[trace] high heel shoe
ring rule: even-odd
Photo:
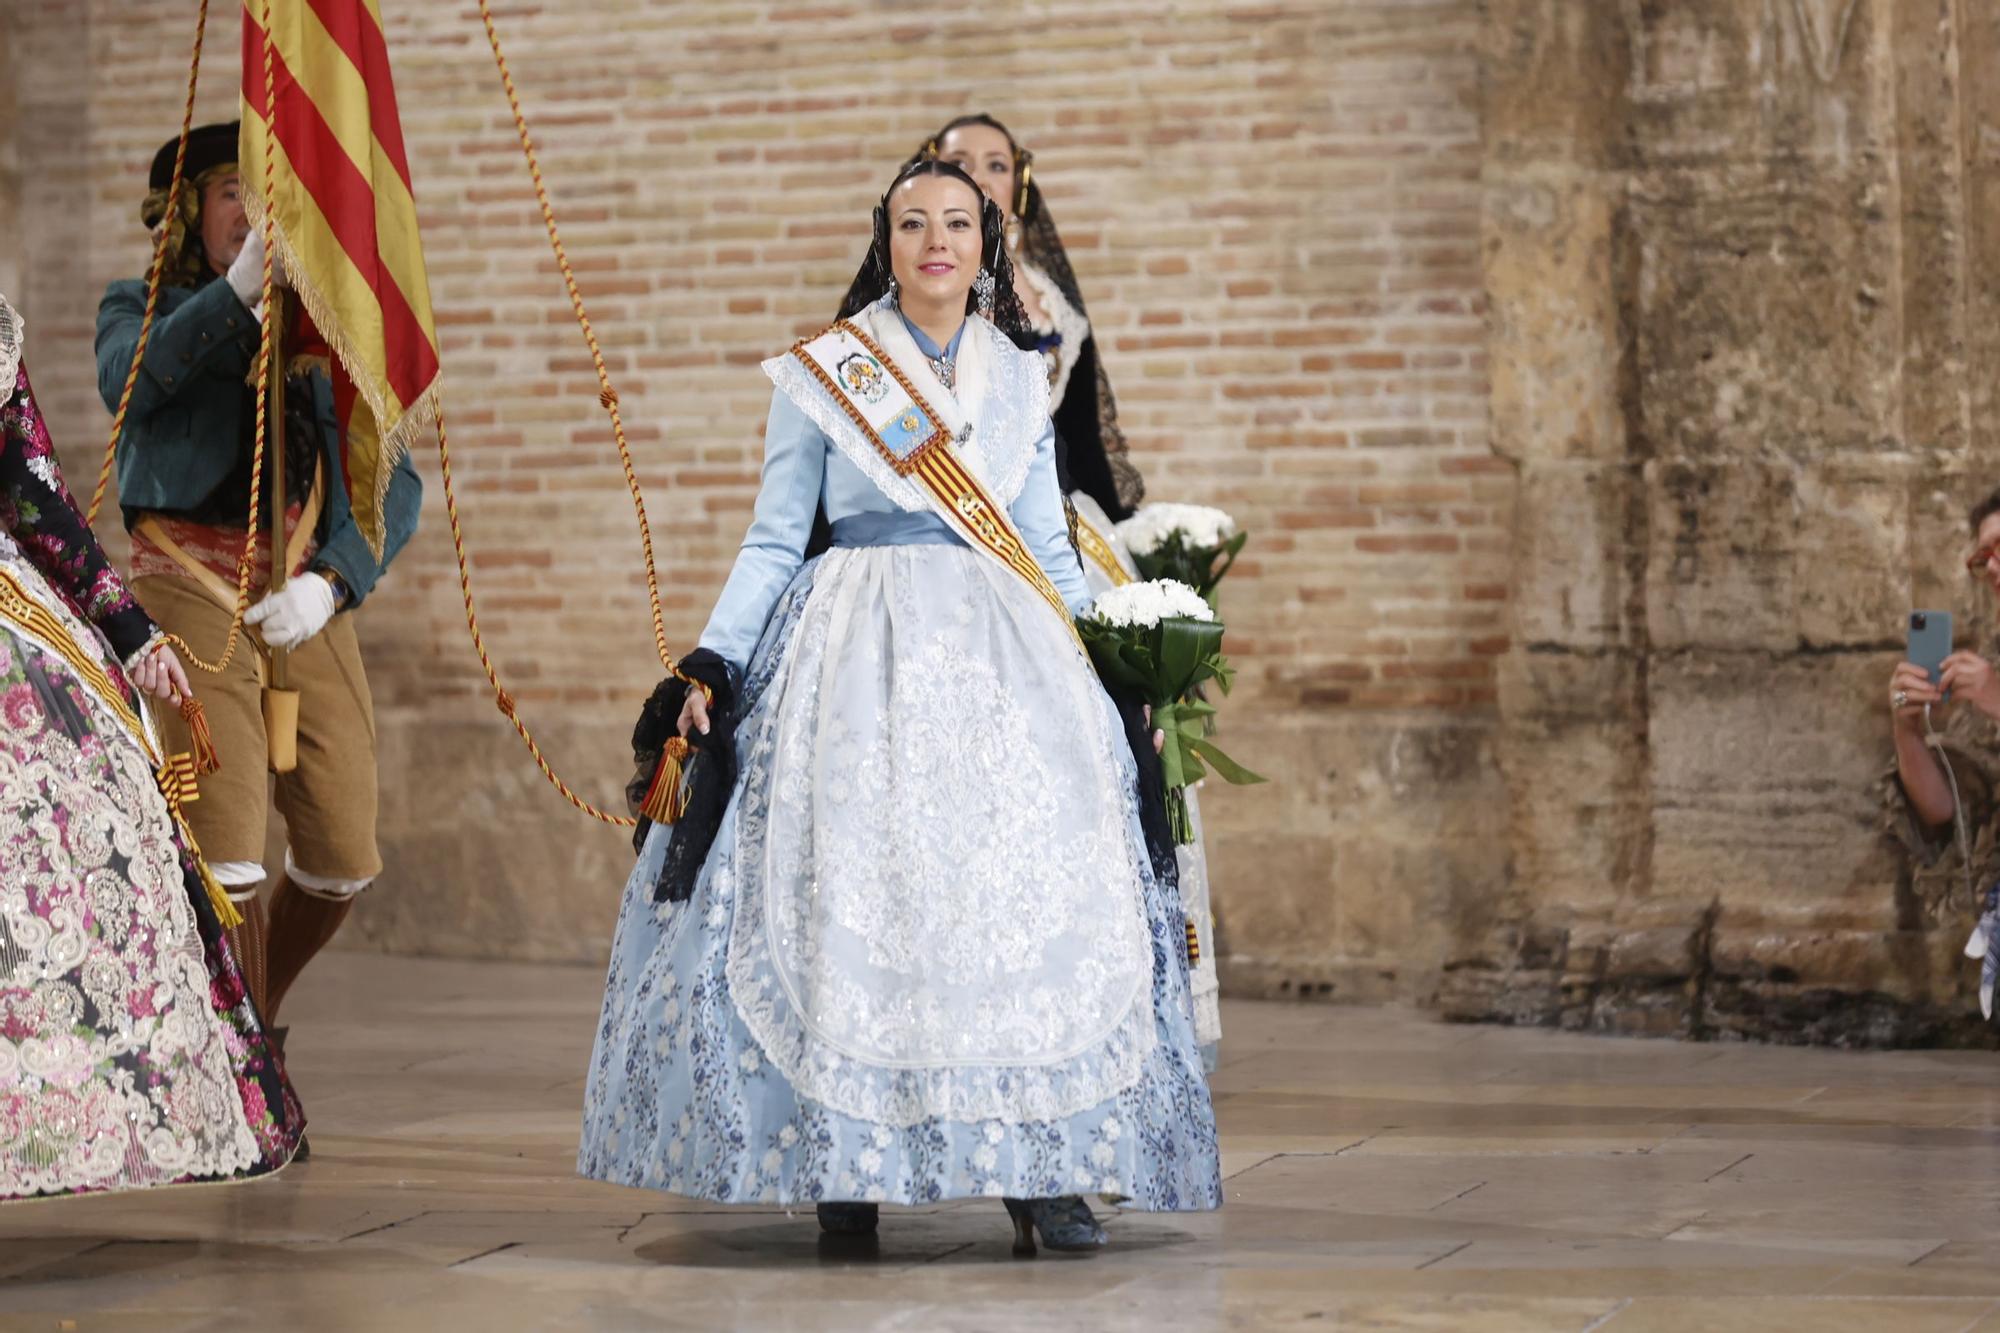
[[[1079,1196],[1063,1196],[1057,1198],[1028,1200],[1004,1199],[1004,1204],[1015,1228],[1013,1254],[1017,1257],[1034,1257],[1037,1252],[1035,1238],[1039,1232],[1042,1245],[1053,1251],[1065,1252],[1088,1251],[1104,1246],[1108,1238],[1089,1208]]]
[[[875,1203],[852,1202],[823,1202],[816,1205],[817,1218],[823,1231],[833,1235],[857,1236],[875,1234],[879,1225],[879,1208]]]

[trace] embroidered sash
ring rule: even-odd
[[[903,372],[857,324],[843,320],[816,337],[797,344],[791,353],[832,397],[897,476],[917,481],[938,514],[975,549],[984,551],[1023,579],[1059,616],[1081,653],[1082,646],[1067,606],[1006,513],[956,453],[951,433]]]
[[[1099,567],[1114,587],[1127,585],[1134,581],[1124,568],[1107,538],[1093,526],[1087,517],[1078,513],[1076,528],[1077,544],[1083,555]]]

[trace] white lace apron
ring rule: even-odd
[[[1151,1005],[1151,948],[1141,897],[1141,849],[1129,834],[1116,718],[1063,620],[1017,573],[963,544],[936,536],[916,543],[838,547],[824,557],[786,659],[738,738],[744,770],[735,840],[717,864],[716,896],[730,904],[729,984],[739,1015],[765,1052],[802,1094],[845,1114],[895,1126],[930,1118],[1018,1122],[1065,1117],[1101,1103],[1134,1083],[1157,1037]],[[1048,419],[1043,365],[980,320],[965,333],[958,384],[981,390],[968,413],[894,337],[908,333],[877,318],[870,332],[953,427],[976,423],[964,460],[1002,505],[1015,500]],[[818,384],[791,372],[784,357],[768,365],[774,379],[866,473],[923,529],[922,495],[893,473]]]

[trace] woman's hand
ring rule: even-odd
[[[1163,730],[1155,729],[1152,732],[1152,744],[1157,755],[1163,753],[1165,741],[1165,734]],[[1152,707],[1145,704],[1142,708],[1142,716],[1145,724],[1150,725],[1152,718]]]
[[[2000,677],[1996,677],[1993,665],[1978,654],[1970,651],[1960,651],[1946,658],[1943,664],[1940,689],[1970,703],[1988,718],[2000,720]]]
[[[684,738],[689,734],[691,728],[699,730],[702,735],[710,734],[710,726],[706,697],[702,689],[690,687],[687,692],[686,698],[677,722],[678,734]]]
[[[132,681],[137,688],[167,702],[176,703],[191,694],[191,688],[182,665],[171,647],[162,643],[158,648],[142,659],[132,673]]]

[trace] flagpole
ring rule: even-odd
[[[271,353],[266,364],[266,458],[272,486],[271,540],[272,544],[272,574],[269,591],[273,596],[284,588],[287,574],[286,503],[285,357],[284,342],[286,307],[283,290],[273,287],[268,298],[266,318],[271,340]],[[291,773],[297,766],[298,693],[288,687],[288,650],[268,645],[265,650],[268,667],[261,695],[266,731],[268,765],[273,773]]]
[[[273,290],[266,318],[277,321],[272,326],[267,419],[275,428],[267,432],[268,467],[272,480],[271,532],[272,568],[269,592],[274,596],[285,588],[289,571],[286,567],[287,544],[286,417],[285,395],[286,385],[285,320],[288,312],[281,291]],[[273,689],[288,689],[288,651],[274,646],[269,649],[270,674],[268,683]]]

